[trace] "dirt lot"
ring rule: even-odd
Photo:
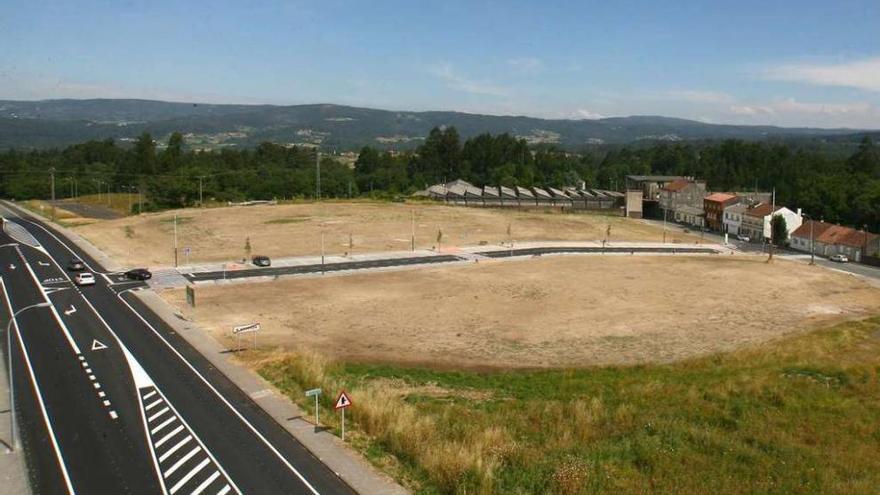
[[[477,265],[352,275],[319,279],[289,279],[265,284],[197,287],[196,323],[231,344],[232,325],[259,321],[263,324],[262,344],[294,350],[313,349],[339,359],[399,363],[428,363],[441,366],[546,367],[675,360],[763,342],[822,323],[867,315],[880,310],[880,292],[854,277],[779,259],[768,265],[761,256],[738,255],[687,257],[568,256],[501,262],[482,262]],[[173,303],[182,308],[183,291],[163,293]]]
[[[321,229],[325,234],[326,254],[342,254],[348,252],[351,239],[354,253],[372,251],[407,250],[411,245],[411,212],[415,212],[416,247],[420,249],[437,246],[438,230],[442,231],[441,247],[475,245],[483,241],[493,244],[508,240],[508,226],[513,240],[599,240],[604,238],[607,227],[611,225],[611,240],[662,241],[662,230],[634,220],[595,214],[565,214],[536,211],[507,211],[426,204],[406,204],[354,202],[338,203],[328,202],[265,206],[190,209],[95,222],[76,230],[110,256],[126,265],[167,266],[173,262],[173,215],[178,214],[178,246],[191,248],[190,262],[235,260],[244,257],[246,238],[250,239],[253,254],[263,254],[273,257],[320,254]],[[671,241],[695,242],[698,238],[669,231]]]

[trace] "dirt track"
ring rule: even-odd
[[[780,259],[769,265],[760,256],[713,256],[691,257],[570,256],[499,262],[482,262],[476,265],[314,279],[285,280],[271,283],[197,288],[196,322],[220,338],[229,340],[230,326],[260,320],[265,331],[260,338],[263,344],[294,350],[310,348],[340,359],[473,367],[561,367],[674,360],[764,342],[794,331],[804,331],[819,323],[862,316],[880,311],[880,293],[856,278]],[[182,307],[183,291],[164,293],[173,302]]]

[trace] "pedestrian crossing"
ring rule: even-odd
[[[153,275],[151,279],[147,282],[150,287],[157,288],[172,288],[183,287],[188,284],[188,280],[173,268],[167,269],[159,269],[152,272]]]
[[[182,494],[193,495],[207,494],[214,495],[225,495],[231,493],[240,493],[217,462],[195,434],[154,386],[148,386],[139,389],[148,434],[166,493],[172,495]]]

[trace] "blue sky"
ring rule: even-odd
[[[880,2],[847,0],[643,2],[396,1],[178,2],[3,0],[0,4],[0,99],[130,97],[199,102],[291,104],[325,102],[393,109],[445,110],[567,118],[654,114],[728,123],[880,128]]]

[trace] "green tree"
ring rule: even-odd
[[[775,245],[781,247],[787,247],[789,242],[787,224],[785,219],[782,215],[774,215],[771,220],[771,224],[772,240]]]

